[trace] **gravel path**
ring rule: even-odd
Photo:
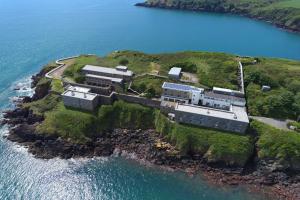
[[[252,116],[248,116],[251,118],[267,124],[272,126],[276,128],[287,130],[290,130],[287,127],[287,125],[288,121],[286,120],[282,120],[270,118],[264,117]]]

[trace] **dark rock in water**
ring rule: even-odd
[[[22,102],[24,103],[28,103],[32,101],[31,97],[26,96],[24,97],[23,98]]]

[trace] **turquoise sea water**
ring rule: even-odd
[[[38,71],[42,65],[52,60],[62,57],[85,53],[92,53],[103,55],[112,51],[123,49],[139,50],[151,53],[170,52],[185,50],[197,50],[229,52],[243,55],[281,57],[300,60],[300,35],[283,31],[268,24],[240,17],[227,15],[141,8],[132,6],[139,0],[0,0],[0,110],[5,109],[11,106],[11,97],[32,92],[26,86],[29,82],[30,75]],[[134,162],[118,158],[86,160],[65,160],[55,159],[47,161],[33,158],[26,150],[2,138],[7,132],[7,127],[0,127],[0,199],[129,199],[190,199],[214,199],[218,200],[229,199],[258,199],[263,197],[248,193],[242,188],[221,188],[210,186],[199,176],[191,178],[182,173],[173,173],[160,170],[154,167],[145,167]],[[12,88],[16,85],[24,85],[24,90],[16,92]]]

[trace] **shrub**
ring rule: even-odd
[[[111,105],[103,106],[99,109],[98,116],[98,129],[100,132],[113,129],[114,128],[124,128],[143,129],[152,128],[154,125],[154,110],[137,104],[126,103],[122,101],[118,101]]]
[[[94,115],[90,114],[91,113],[86,113],[79,111],[67,109],[61,104],[58,107],[50,112],[46,113],[46,117],[42,124],[38,125],[38,132],[46,134],[53,134],[61,136],[65,138],[70,138],[76,142],[82,143],[88,140],[88,138],[92,136],[95,131],[94,129],[96,120]]]
[[[124,58],[120,60],[119,63],[121,65],[127,66],[129,63],[130,62],[126,59]]]

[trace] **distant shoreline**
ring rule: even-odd
[[[160,2],[161,3],[154,3],[150,4],[146,2],[142,2],[144,3],[136,3],[135,6],[141,7],[152,8],[165,9],[178,10],[182,10],[198,12],[221,13],[219,14],[232,14],[240,16],[245,17],[256,20],[262,21],[273,25],[278,28],[282,29],[286,31],[296,33],[300,33],[300,27],[294,28],[287,26],[283,24],[279,23],[275,21],[271,21],[267,19],[263,16],[255,16],[250,14],[250,13],[241,12],[235,11],[237,12],[227,11],[223,11],[210,9],[202,8],[184,7],[174,6],[170,6]]]

